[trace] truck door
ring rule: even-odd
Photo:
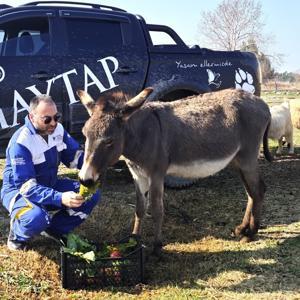
[[[32,12],[26,11],[26,16],[24,11],[11,13],[0,17],[0,123],[0,143],[1,153],[3,156],[3,149],[14,131],[24,123],[24,118],[28,112],[28,105],[31,98],[38,94],[50,94],[57,103],[59,111],[61,108],[62,95],[61,89],[62,83],[58,81],[52,82],[51,78],[61,71],[61,61],[56,57],[54,60],[51,35],[54,12],[44,9],[44,10]]]
[[[69,132],[74,135],[81,133],[81,129],[88,116],[83,106],[78,102],[76,94],[76,89],[84,89],[96,99],[102,93],[111,90],[121,90],[136,95],[143,87],[148,65],[148,60],[147,51],[143,35],[135,17],[128,15],[123,15],[113,12],[102,13],[76,11],[74,10],[61,10],[60,14],[63,25],[60,27],[65,29],[65,45],[64,68],[68,74],[68,79],[71,83],[72,90],[68,92],[67,96],[70,103],[69,110]]]

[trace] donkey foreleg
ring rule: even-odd
[[[163,192],[164,194],[164,177],[162,176],[154,176],[151,179],[150,187],[149,192],[149,198],[151,210],[151,214],[153,219],[154,227],[154,232],[153,253],[156,255],[160,255],[162,246],[162,227],[164,215]]]
[[[126,163],[133,178],[135,186],[136,195],[136,199],[135,220],[134,225],[132,233],[135,235],[141,235],[141,227],[143,218],[145,214],[145,212],[149,190],[149,184],[150,180],[149,179],[143,170],[137,165],[129,160],[126,160]]]
[[[149,192],[149,182],[148,178],[143,177],[139,177],[134,179],[136,194],[136,203],[135,220],[132,234],[137,235],[141,235],[142,227],[142,221],[145,214],[145,212],[147,204],[147,196]]]
[[[278,147],[276,151],[276,154],[280,155],[281,153],[282,155],[283,147],[283,137],[280,137],[278,140]]]
[[[291,128],[287,134],[286,132],[286,140],[288,148],[288,153],[290,154],[294,154],[294,150],[293,135],[293,128]]]

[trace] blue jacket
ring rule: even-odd
[[[6,151],[6,163],[3,175],[3,185],[1,191],[1,198],[5,207],[8,208],[12,198],[22,196],[28,199],[30,202],[42,205],[49,205],[57,207],[62,207],[61,199],[63,194],[53,189],[56,184],[57,180],[58,167],[61,162],[69,168],[81,168],[83,161],[83,152],[80,148],[79,144],[65,131],[62,125],[58,123],[54,133],[48,136],[48,143],[39,135],[27,115],[25,120],[25,124],[15,132],[10,141]]]

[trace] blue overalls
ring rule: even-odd
[[[66,234],[82,223],[87,217],[100,199],[100,191],[97,191],[91,198],[78,208],[68,208],[62,204],[62,193],[68,191],[79,192],[79,182],[74,180],[57,178],[58,168],[60,162],[70,168],[81,168],[83,161],[83,153],[78,144],[64,129],[62,125],[58,123],[54,133],[48,136],[48,142],[40,135],[39,135],[27,116],[25,120],[25,125],[20,128],[15,132],[10,141],[6,151],[6,163],[3,175],[3,185],[1,191],[1,197],[4,207],[9,211],[11,219],[11,228],[14,234],[14,240],[22,242],[26,242],[32,237],[47,229],[59,235]]]

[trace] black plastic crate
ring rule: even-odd
[[[136,247],[129,253],[119,258],[111,257],[97,259],[97,261],[89,262],[77,256],[64,252],[64,248],[61,246],[61,280],[63,288],[72,289],[83,289],[98,288],[110,286],[118,287],[119,286],[130,286],[144,282],[144,245],[138,243]]]

